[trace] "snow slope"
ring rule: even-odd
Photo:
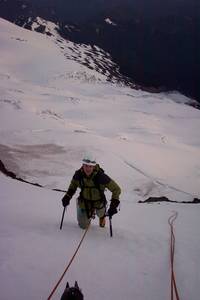
[[[72,284],[77,280],[87,300],[111,299],[164,300],[170,298],[170,269],[169,246],[170,234],[167,220],[174,211],[178,211],[178,218],[175,223],[176,242],[175,269],[177,276],[177,283],[181,299],[199,299],[200,264],[198,258],[200,249],[199,224],[199,205],[174,204],[146,205],[137,203],[151,196],[166,196],[175,201],[191,201],[200,195],[200,136],[199,132],[200,120],[200,111],[183,104],[190,99],[176,93],[154,94],[135,90],[106,82],[107,77],[82,65],[63,54],[71,51],[67,42],[61,52],[60,46],[51,38],[38,33],[27,31],[0,18],[0,157],[7,169],[14,172],[20,177],[28,181],[41,184],[44,188],[40,188],[12,180],[1,174],[0,229],[1,242],[0,249],[0,295],[2,300],[13,299],[46,299],[72,256],[84,232],[76,225],[75,196],[66,214],[62,231],[58,230],[62,211],[61,200],[63,193],[52,191],[53,188],[66,189],[75,170],[80,167],[81,158],[88,150],[94,153],[99,163],[122,187],[121,212],[113,218],[114,237],[110,239],[108,226],[104,229],[98,228],[98,219],[92,220],[92,225],[77,256],[53,298],[59,300],[67,280]]]

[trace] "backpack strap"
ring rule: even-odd
[[[99,191],[101,197],[101,201],[103,205],[103,207],[105,207],[107,202],[105,194],[103,190],[101,189],[100,184],[102,183],[101,180],[101,171],[100,171],[94,176],[93,180],[95,184],[95,185]],[[102,171],[103,175],[106,175],[103,173]]]

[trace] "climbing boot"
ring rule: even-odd
[[[99,226],[101,227],[105,227],[106,223],[106,219],[105,216],[100,218],[99,219]]]

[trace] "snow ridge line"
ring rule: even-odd
[[[193,195],[189,193],[177,188],[167,184],[165,184],[160,181],[156,179],[155,178],[154,182],[159,185],[166,187],[167,187],[178,192],[180,192],[187,195],[192,196],[193,196]],[[124,160],[124,163],[141,174],[147,178],[151,179],[153,178],[138,168],[136,167],[132,164]]]
[[[0,172],[1,172],[6,176],[24,183],[32,185],[38,187],[47,189],[49,189],[45,187],[38,183],[34,183],[26,180],[19,177],[13,172],[8,170],[3,163],[1,159],[0,160]],[[193,198],[193,201],[174,201],[169,199],[165,197],[149,197],[149,198],[143,201],[138,201],[138,203],[143,203],[162,202],[166,201],[165,202],[189,204],[198,204],[200,203],[200,199],[196,198]],[[150,178],[151,177],[147,175],[139,169],[135,167],[129,163],[125,161],[124,161],[127,165],[136,170],[142,174],[146,177]],[[66,192],[66,190],[59,189],[57,188],[53,188],[52,191],[61,192],[67,193]],[[165,186],[164,184],[156,180],[155,182],[163,186]],[[175,188],[168,186],[168,187],[184,193],[184,192]],[[186,194],[193,196],[190,194],[185,192]]]
[[[3,163],[1,159],[0,160],[0,172],[1,172],[8,177],[10,177],[11,178],[19,181],[22,182],[32,185],[37,186],[35,187],[45,188],[45,187],[38,183],[34,183],[23,179],[19,177],[13,172],[8,170]],[[66,192],[66,190],[63,190],[55,188],[56,189],[51,189],[51,190],[59,192]]]

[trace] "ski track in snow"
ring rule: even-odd
[[[130,163],[131,162],[124,161],[124,163],[135,170],[139,173],[143,175],[144,176],[149,179],[156,184],[160,185],[165,188],[169,188],[175,191],[180,192],[187,195],[192,196],[194,196],[190,193],[188,193],[175,187],[171,186],[160,181],[153,178],[147,174],[145,173],[141,170]],[[148,192],[147,194],[144,196],[148,196]]]

